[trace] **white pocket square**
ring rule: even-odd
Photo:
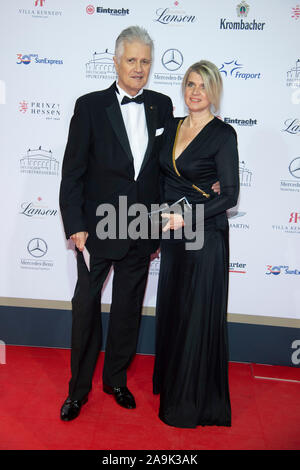
[[[156,135],[156,137],[160,135],[164,132],[164,128],[158,128],[160,129],[156,129],[155,137]]]

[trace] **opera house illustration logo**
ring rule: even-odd
[[[239,166],[239,170],[240,184],[241,186],[245,186],[249,187],[251,186],[252,176],[252,172],[248,169],[246,168],[245,163],[246,162],[242,161]]]
[[[287,73],[287,86],[295,88],[298,87],[300,87],[300,59],[298,59],[295,64],[295,66],[290,69]]]
[[[20,159],[20,167],[21,173],[33,174],[44,175],[51,175],[58,176],[59,168],[59,162],[53,157],[51,149],[48,151],[41,148],[41,146],[37,149],[33,150],[29,149],[24,157]]]
[[[106,49],[105,52],[99,53],[95,52],[92,58],[86,65],[86,78],[105,79],[116,80],[117,76],[114,64],[113,59],[114,54],[108,52],[108,49]]]

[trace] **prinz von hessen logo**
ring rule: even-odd
[[[227,18],[220,18],[220,30],[229,30],[250,31],[260,31],[264,30],[266,22],[258,22],[255,18],[251,21],[245,21],[243,18],[246,18],[249,12],[250,8],[248,4],[244,0],[236,6],[237,17],[241,18],[239,21],[234,20],[228,21]]]
[[[193,23],[197,20],[195,15],[188,14],[185,10],[181,10],[179,2],[175,1],[173,4],[174,7],[169,8],[169,7],[158,8],[156,11],[156,18],[153,20],[164,25],[181,26],[188,23]]]
[[[29,115],[41,118],[48,120],[60,120],[61,112],[60,103],[47,102],[43,101],[31,101],[23,100],[19,102],[19,112],[24,115]]]

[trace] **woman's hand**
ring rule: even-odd
[[[162,218],[169,219],[167,223],[163,229],[161,230],[164,232],[166,232],[168,230],[177,230],[185,225],[184,220],[181,214],[170,214],[165,213],[161,214],[161,216]]]

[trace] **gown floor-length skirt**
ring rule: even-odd
[[[161,263],[157,304],[157,346],[153,385],[155,393],[160,393],[160,401],[159,418],[167,424],[178,427],[194,428],[198,425],[231,425],[231,414],[228,381],[228,349],[226,316],[227,312],[227,296],[228,270],[226,269],[228,257],[227,234],[220,231],[206,231],[203,249],[195,251],[185,251],[185,242],[163,241],[161,245]]]

